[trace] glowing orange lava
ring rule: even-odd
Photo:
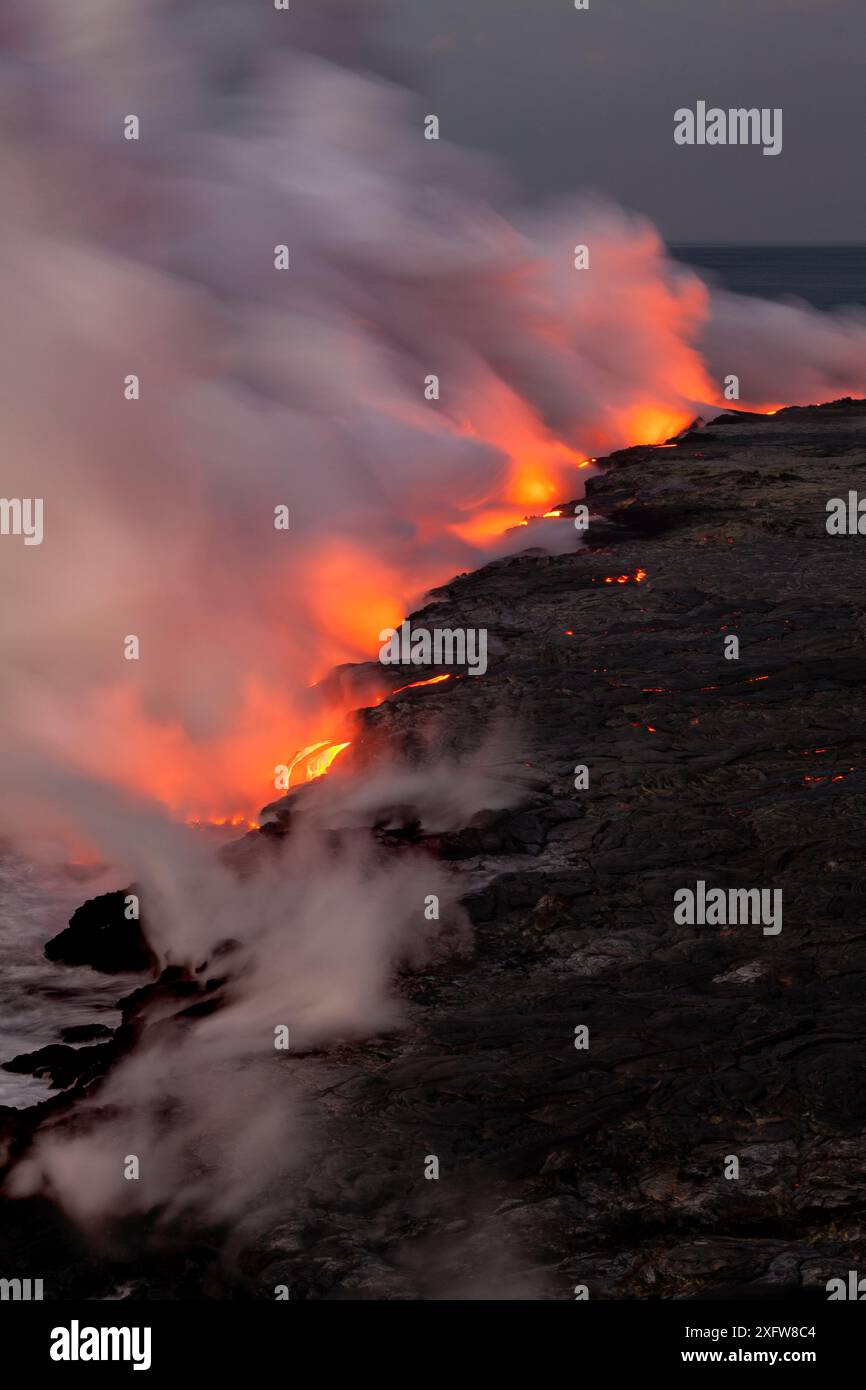
[[[290,787],[324,776],[349,742],[330,741],[360,697],[347,695],[313,708],[297,695],[342,664],[370,660],[381,630],[398,627],[414,601],[441,578],[441,542],[456,538],[483,552],[511,528],[528,525],[527,514],[558,520],[564,512],[554,499],[569,495],[576,471],[593,467],[603,452],[636,443],[663,446],[692,422],[689,410],[634,398],[610,413],[609,422],[572,441],[559,438],[517,391],[491,374],[462,419],[448,419],[441,427],[500,454],[500,465],[484,474],[484,484],[458,489],[443,512],[414,500],[396,519],[415,527],[418,555],[407,572],[404,552],[376,553],[363,540],[334,535],[303,554],[304,594],[287,622],[286,593],[276,589],[261,601],[273,604],[274,633],[288,632],[284,670],[298,681],[280,679],[280,663],[242,681],[231,695],[231,719],[219,723],[217,733],[193,731],[155,719],[140,694],[127,682],[102,695],[99,711],[81,710],[81,728],[100,724],[100,764],[123,767],[125,779],[191,825],[254,829],[256,808],[272,798],[280,746],[300,747],[288,766]],[[669,384],[672,399],[708,400],[711,388],[694,353],[676,353]],[[592,580],[612,586],[644,582],[645,569]],[[392,694],[453,679],[444,674],[398,687]],[[70,724],[69,735],[76,747],[86,744]],[[763,408],[769,413],[781,407],[770,401]]]
[[[308,604],[321,649],[322,675],[340,660],[356,660],[369,656],[371,644],[381,629],[399,626],[405,614],[406,578],[367,550],[344,541],[333,541],[316,550],[309,560]]]
[[[467,514],[465,519],[451,524],[449,529],[462,539],[477,544],[496,537],[511,526],[526,524],[526,509],[542,508],[561,496],[571,470],[590,463],[584,454],[551,433],[526,402],[502,381],[491,377],[487,388],[474,407],[472,420],[463,420],[458,432],[465,436],[479,439],[498,448],[509,462],[504,489],[498,482],[495,494],[471,497],[458,504]],[[505,510],[503,502],[525,509],[519,512]]]
[[[606,576],[604,580],[604,584],[614,584],[641,583],[647,578],[647,572],[642,569],[638,569],[633,573],[628,573],[617,576]]]
[[[203,817],[194,816],[187,819],[185,823],[189,826],[195,828],[213,827],[222,828],[243,828],[247,830],[255,830],[260,828],[259,822],[249,819],[242,815],[235,815],[222,817]]]
[[[304,769],[304,780],[308,782],[325,775],[338,755],[350,746],[350,741],[330,745],[327,741],[319,741],[300,750],[288,766],[289,780],[290,785],[293,771],[303,765]]]
[[[692,415],[684,410],[665,409],[649,405],[639,407],[628,414],[625,421],[626,431],[629,437],[640,442],[661,447],[674,447],[665,443],[692,424]]]
[[[390,693],[396,694],[409,689],[422,687],[437,684],[451,679],[450,672],[425,680],[411,683],[398,688]]]

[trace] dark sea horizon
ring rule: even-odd
[[[701,244],[669,242],[668,247],[673,257],[697,270],[709,283],[736,293],[774,299],[799,299],[822,311],[831,311],[848,306],[866,307],[866,245],[843,245]]]

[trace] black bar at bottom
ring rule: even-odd
[[[524,1357],[537,1380],[540,1357],[552,1372],[551,1357],[561,1355],[575,1368],[647,1373],[710,1365],[779,1367],[802,1366],[826,1374],[854,1362],[864,1339],[864,1312],[849,1303],[806,1298],[780,1301],[553,1302],[515,1305],[479,1302],[385,1306],[359,1301],[335,1307],[309,1302],[155,1303],[0,1303],[0,1334],[6,1363],[45,1374],[91,1376],[102,1371],[145,1375],[266,1373],[268,1364],[292,1376],[303,1373],[304,1354],[329,1378],[344,1355],[352,1376],[389,1370],[388,1377],[434,1373],[438,1360],[449,1377],[482,1359],[486,1374],[499,1355],[507,1356],[510,1374]],[[421,1364],[406,1366],[406,1350],[414,1344]]]

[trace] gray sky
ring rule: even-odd
[[[866,0],[590,0],[589,11],[575,11],[572,0],[392,0],[387,27],[415,87],[442,121],[442,138],[494,152],[530,198],[589,185],[650,216],[670,241],[866,242],[866,182],[863,153],[866,124]],[[760,147],[684,147],[675,145],[673,112],[701,100],[720,107],[782,107],[784,147],[777,157],[763,156]]]

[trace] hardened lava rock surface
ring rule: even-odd
[[[866,485],[866,402],[844,402],[767,416],[729,415],[665,448],[636,448],[614,455],[586,489],[593,519],[585,548],[555,558],[531,553],[491,565],[441,588],[416,624],[487,628],[492,651],[488,673],[410,691],[366,713],[366,739],[411,747],[426,720],[465,754],[500,717],[510,720],[525,788],[521,803],[431,845],[472,882],[473,955],[408,983],[412,1020],[406,1032],[328,1062],[334,1148],[317,1192],[246,1266],[255,1283],[289,1282],[298,1297],[571,1298],[582,1283],[592,1298],[824,1298],[827,1279],[863,1265],[866,1206],[866,856],[864,720],[866,536],[828,536],[826,501]],[[702,879],[709,887],[782,889],[782,932],[765,936],[760,925],[675,926],[673,893]],[[425,1155],[439,1157],[440,1180],[423,1181]],[[574,768],[589,768],[589,789],[575,790]],[[725,659],[727,636],[739,638],[739,660]],[[589,1028],[589,1049],[574,1048],[577,1026]]]
[[[406,1023],[391,1033],[283,1061],[315,1119],[313,1149],[282,1192],[269,1193],[269,1223],[223,1236],[191,1233],[160,1253],[96,1259],[47,1212],[15,1204],[9,1241],[28,1238],[46,1267],[52,1249],[66,1297],[124,1284],[129,1297],[272,1297],[282,1284],[294,1299],[573,1299],[578,1285],[593,1299],[826,1298],[826,1280],[866,1266],[866,829],[863,818],[866,537],[827,535],[826,501],[866,485],[866,403],[848,401],[765,416],[730,414],[668,446],[615,453],[586,487],[593,518],[585,546],[557,557],[531,551],[460,577],[438,591],[413,625],[486,628],[490,644],[488,673],[406,690],[363,712],[345,766],[358,771],[393,754],[489,757],[521,789],[510,809],[468,817],[464,828],[432,837],[411,824],[381,832],[386,852],[415,842],[451,864],[474,925],[471,951],[399,978]],[[756,925],[675,925],[674,893],[701,880],[709,887],[782,889],[783,929],[775,936]],[[189,986],[164,981],[135,995],[134,1031],[146,1025],[148,989],[180,991],[178,1007],[190,1012]],[[248,845],[292,832],[278,818]],[[724,657],[729,637],[739,639],[739,660]],[[589,787],[575,788],[577,766],[587,766]],[[589,1047],[574,1047],[579,1027],[589,1029]],[[415,669],[393,686],[436,674]],[[435,1155],[439,1180],[423,1175]]]

